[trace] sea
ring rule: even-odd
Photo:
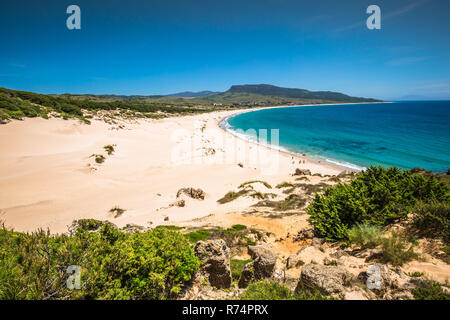
[[[450,101],[403,101],[388,103],[372,103],[302,106],[260,109],[235,115],[226,119],[222,126],[246,139],[258,142],[267,142],[275,148],[310,156],[351,169],[362,170],[372,165],[395,166],[405,169],[419,167],[439,173],[447,172],[450,167]]]

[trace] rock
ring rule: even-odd
[[[253,262],[246,264],[240,278],[239,283],[239,288],[245,288],[250,281],[263,279],[267,278],[271,278],[273,276],[276,262],[276,257],[272,250],[266,245],[258,245],[254,246],[249,246],[248,249],[249,253],[254,260]]]
[[[317,290],[323,294],[339,298],[345,298],[345,286],[351,278],[344,270],[334,266],[325,266],[314,264],[306,264],[302,269],[299,282],[296,290],[310,289]]]
[[[260,256],[266,256],[271,255],[275,257],[275,256],[272,249],[267,245],[265,244],[260,244],[262,245],[248,246],[248,252],[252,259],[255,259]]]
[[[275,268],[275,269],[272,276],[273,280],[280,282],[283,282],[285,278],[285,270],[281,268]]]
[[[230,288],[232,277],[231,278],[230,260],[230,250],[223,239],[219,239],[217,240],[199,241],[195,246],[195,254],[203,263],[201,271],[209,281],[210,285],[217,288]]]
[[[446,175],[450,175],[450,169],[448,169],[446,173]]]
[[[243,164],[242,163],[238,163],[238,166],[242,168],[243,168]]]
[[[320,238],[314,237],[316,238],[312,238],[312,246],[316,247],[320,247],[321,245],[325,243],[325,239],[324,238]]]
[[[205,196],[205,192],[202,189],[198,188],[199,189],[191,188],[183,188],[179,189],[176,196],[177,198],[184,194],[194,199],[199,199],[204,200]]]
[[[167,215],[164,219],[164,221],[169,221],[169,217]]]
[[[253,262],[250,262],[245,265],[240,277],[238,284],[239,288],[246,288],[250,282],[251,281],[254,279],[254,267]]]
[[[297,268],[304,265],[305,263],[297,254],[293,254],[289,256],[286,262],[286,268],[289,269],[293,268]]]
[[[413,173],[421,173],[425,172],[425,169],[423,169],[425,168],[415,167],[411,169],[410,172]]]
[[[296,259],[302,261],[306,264],[314,263],[323,264],[324,259],[326,258],[326,254],[319,250],[319,248],[312,246],[307,246],[302,248],[298,251],[296,255]]]
[[[255,259],[253,263],[255,271],[255,278],[257,279],[268,278],[272,276],[274,269],[276,261],[276,256],[272,250],[267,245],[263,244],[264,245],[249,246],[248,249],[249,253],[253,259]]]
[[[293,173],[294,177],[296,175],[304,175],[311,176],[311,171],[308,169],[302,169],[304,170],[297,168],[296,169],[294,175]]]
[[[298,241],[302,241],[308,239],[312,239],[314,236],[314,230],[311,228],[307,229],[301,230],[293,237],[293,241],[295,242]]]

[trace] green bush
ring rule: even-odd
[[[348,230],[358,223],[383,226],[404,218],[417,201],[449,201],[448,185],[438,181],[434,176],[425,176],[401,170],[395,167],[387,168],[373,166],[359,174],[357,178],[353,180],[348,184],[338,184],[325,190],[323,195],[317,194],[314,200],[307,210],[310,215],[309,220],[315,228],[316,234],[331,241],[348,239]]]
[[[400,266],[409,261],[416,259],[418,256],[414,251],[414,244],[402,237],[394,233],[392,233],[391,237],[385,238],[382,241],[383,245],[383,249],[382,254],[385,261],[391,263],[396,266]]]
[[[416,300],[450,300],[450,294],[446,293],[438,282],[432,281],[421,281],[418,287],[411,290],[411,292]]]
[[[292,293],[290,289],[278,283],[273,281],[263,280],[251,283],[247,289],[243,292],[239,298],[242,300],[331,300],[332,298],[324,296],[316,290],[302,290],[296,294]]]
[[[251,283],[247,289],[243,292],[239,298],[242,300],[295,300],[293,293],[286,287],[279,284],[275,282],[263,280],[257,282]]]
[[[379,226],[362,224],[355,224],[348,232],[348,237],[351,243],[356,244],[364,248],[374,248],[381,243],[381,230]]]
[[[447,242],[450,241],[450,203],[446,202],[438,202],[434,201],[428,203],[418,202],[412,210],[413,214],[413,226],[420,231],[425,234],[443,237]]]
[[[254,260],[250,259],[246,260],[235,259],[231,259],[230,261],[230,265],[232,276],[233,281],[238,281],[246,264],[251,262]]]
[[[29,234],[10,231],[3,227],[0,231],[0,299],[167,299],[179,292],[185,282],[189,281],[200,264],[186,238],[178,232],[162,228],[158,228],[142,233],[124,233],[109,223],[104,223],[96,233],[86,230],[98,225],[89,221],[78,228],[72,236],[64,235],[52,235],[42,230]],[[66,270],[69,265],[79,265],[81,269],[81,290],[70,290],[66,288],[67,275]]]
[[[199,241],[204,241],[208,239],[210,237],[211,233],[210,231],[203,229],[201,229],[196,231],[190,232],[185,235],[191,242],[195,243]]]

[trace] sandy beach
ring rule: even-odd
[[[19,231],[32,231],[38,228],[48,228],[53,232],[65,232],[74,219],[84,218],[109,219],[119,226],[130,224],[153,226],[163,223],[181,223],[211,215],[239,211],[249,207],[258,200],[245,196],[226,204],[220,204],[216,202],[230,190],[234,190],[243,182],[262,179],[274,185],[286,180],[297,168],[310,169],[313,173],[338,174],[342,169],[268,148],[236,137],[218,126],[218,122],[237,111],[225,111],[193,116],[176,117],[157,120],[121,121],[123,128],[118,131],[116,126],[94,119],[90,125],[82,124],[75,120],[49,119],[36,118],[13,122],[0,126],[0,143],[2,150],[0,157],[0,218],[7,226]],[[204,201],[185,197],[185,207],[170,206],[176,199],[177,190],[186,187],[201,188],[206,194]],[[116,206],[126,210],[122,215],[116,218],[108,211]],[[114,154],[107,156],[103,146],[116,144]],[[106,157],[104,163],[96,164],[94,154],[102,154]]]

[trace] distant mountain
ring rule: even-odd
[[[286,88],[265,84],[260,84],[256,85],[234,85],[226,92],[235,94],[239,93],[254,94],[266,96],[273,96],[287,98],[311,100],[322,100],[340,102],[375,102],[380,100],[367,98],[353,97],[341,93],[329,91],[311,91],[304,89]]]
[[[207,91],[193,92],[188,91],[184,92],[170,94],[166,96],[174,97],[193,98],[202,97],[217,94],[222,93],[220,92]]]

